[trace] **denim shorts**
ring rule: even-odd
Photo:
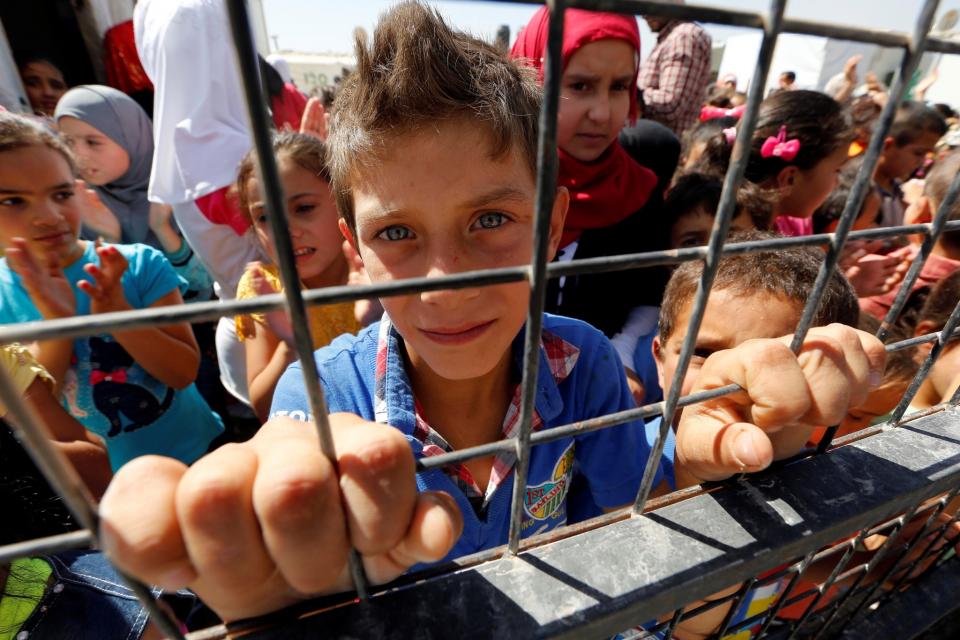
[[[34,611],[15,636],[16,640],[40,639],[46,640],[137,640],[142,636],[148,620],[147,612],[102,553],[95,551],[75,551],[42,558],[52,566],[53,571],[48,588]],[[177,596],[188,599],[195,598],[188,592],[178,592]],[[155,589],[152,594],[156,595],[160,592]]]

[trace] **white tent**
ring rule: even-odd
[[[955,109],[960,109],[960,82],[956,82],[960,75],[960,56],[954,55],[937,55],[934,61],[939,73],[939,78],[926,93],[926,100],[932,103],[947,103]]]
[[[764,95],[777,87],[780,73],[792,70],[796,75],[796,83],[799,88],[822,90],[831,77],[842,72],[847,59],[856,54],[864,56],[859,68],[861,80],[866,69],[872,69],[882,78],[889,70],[888,58],[880,47],[869,44],[794,34],[783,34],[778,38]],[[739,90],[746,91],[755,69],[762,36],[759,32],[728,37],[719,71],[719,78],[729,74],[737,75]]]

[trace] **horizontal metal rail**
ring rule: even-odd
[[[649,621],[750,578],[788,558],[798,558],[822,548],[960,485],[960,412],[952,408],[772,473],[753,475],[731,482],[720,488],[647,513],[532,547],[520,556],[495,559],[468,568],[448,567],[449,572],[397,588],[381,587],[365,605],[342,604],[302,619],[284,621],[285,638],[308,638],[319,632],[331,636],[400,638],[416,628],[418,637],[488,637],[499,634],[511,637],[600,637]],[[270,638],[262,620],[250,620],[230,627],[240,638]],[[273,616],[270,625],[284,618]]]
[[[676,4],[654,0],[572,0],[567,4],[571,8],[615,12],[639,15],[651,15],[735,27],[762,29],[766,15],[761,13],[694,4]],[[853,41],[893,48],[908,48],[913,40],[909,34],[895,31],[865,28],[856,26],[784,17],[780,32]],[[928,39],[927,51],[951,54],[960,53],[960,42],[931,35]],[[511,4],[544,4],[538,0],[496,0]]]
[[[281,294],[271,294],[249,299],[218,302],[201,302],[169,307],[152,308],[62,319],[20,323],[0,326],[0,343],[23,342],[55,338],[86,336],[117,331],[184,322],[202,322],[230,316],[285,309],[285,297]],[[303,291],[303,298],[308,306],[331,304],[367,299],[405,295],[418,292],[488,286],[528,280],[529,267],[498,268],[448,276],[407,279],[375,284],[331,287]],[[583,273],[602,273],[676,264],[703,259],[706,254],[706,246],[681,249],[636,253],[547,264],[547,276],[552,279]],[[723,255],[740,255],[753,252],[775,252],[786,248],[828,245],[833,237],[830,233],[799,237],[789,237],[729,243],[723,246]],[[925,223],[905,226],[852,231],[847,240],[869,240],[928,233],[932,225]],[[960,221],[950,221],[943,226],[946,231],[960,231]]]

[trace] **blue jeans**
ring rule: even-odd
[[[36,609],[22,627],[16,638],[52,640],[138,640],[143,633],[148,620],[148,614],[137,599],[102,553],[95,551],[73,551],[43,558],[53,567],[51,582]],[[196,598],[187,592],[178,592],[178,596]]]

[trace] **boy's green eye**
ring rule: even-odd
[[[389,241],[401,241],[412,237],[412,232],[407,227],[396,225],[386,228],[378,234],[378,238]]]
[[[506,222],[506,217],[503,213],[491,212],[482,214],[477,220],[476,224],[481,228],[486,229],[491,229],[496,228],[502,225]]]

